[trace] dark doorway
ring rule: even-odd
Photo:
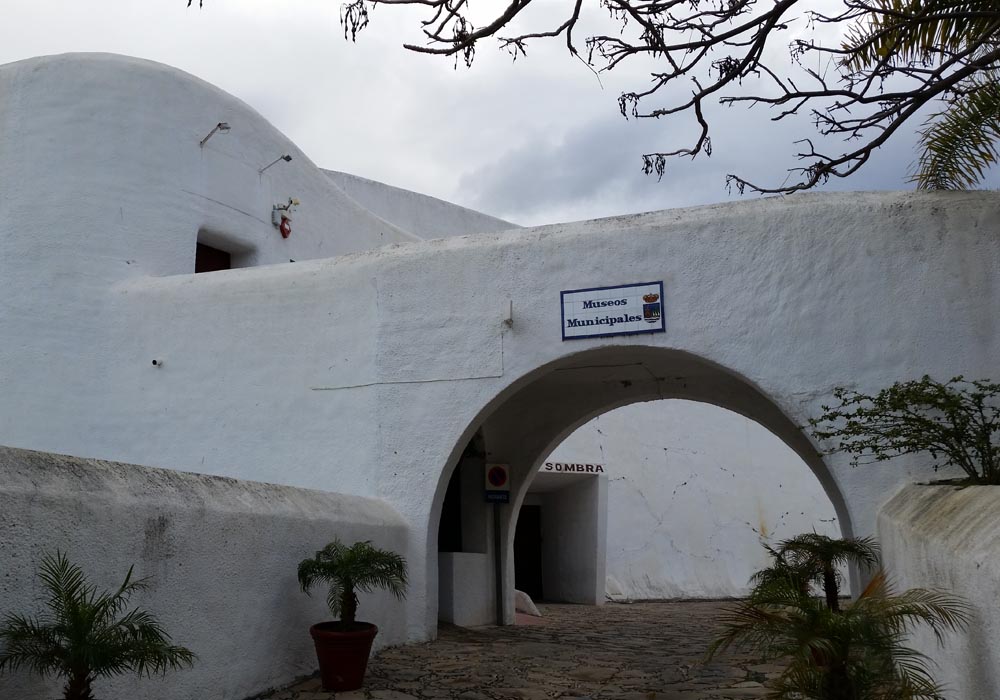
[[[536,505],[522,505],[518,516],[514,544],[515,588],[526,593],[535,601],[543,600],[542,573],[542,552],[541,507]]]
[[[456,467],[449,482],[443,506],[438,535],[438,552],[463,552],[462,541],[461,485],[461,469]]]
[[[201,273],[231,269],[231,254],[201,243],[197,243],[195,267],[195,273]]]

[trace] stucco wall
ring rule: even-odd
[[[294,161],[257,176],[257,168],[293,146],[240,102],[188,76],[145,62],[106,58],[57,57],[0,68],[0,192],[0,339],[0,440],[14,446],[382,498],[412,527],[406,546],[414,579],[406,612],[409,639],[433,635],[437,617],[436,529],[448,478],[473,433],[483,428],[488,460],[512,464],[512,505],[504,510],[502,533],[510,558],[510,519],[539,463],[565,436],[594,416],[627,403],[671,397],[705,400],[753,417],[789,443],[818,476],[846,532],[873,533],[877,507],[916,464],[856,472],[843,457],[823,457],[799,428],[840,383],[870,392],[906,376],[991,375],[1000,352],[1000,329],[993,319],[1000,302],[1000,196],[995,193],[851,193],[766,199],[401,245],[342,255],[378,242],[411,240],[343,199],[322,199],[335,185],[296,150]],[[315,240],[302,257],[340,256],[200,275],[189,275],[198,227],[225,224],[276,241],[274,228],[241,213],[293,194],[314,206],[288,242]],[[559,291],[662,279],[666,334],[563,341]],[[199,150],[197,141],[221,118],[234,127]],[[512,306],[513,327],[503,324]]]
[[[545,455],[577,426],[617,405],[667,396],[709,400],[753,416],[782,434],[805,460],[812,445],[792,430],[817,412],[835,385],[847,383],[869,392],[905,376],[989,376],[1000,345],[991,310],[1000,305],[1000,197],[983,192],[917,195],[851,194],[761,201],[415,244],[326,260],[212,273],[82,285],[73,298],[38,294],[28,315],[7,304],[0,319],[5,337],[21,339],[0,347],[5,392],[0,411],[5,440],[19,446],[385,498],[415,528],[407,553],[415,563],[411,613],[413,639],[432,633],[437,617],[435,530],[447,479],[472,433],[492,415],[488,460],[513,463],[514,499]],[[667,334],[561,342],[558,291],[594,284],[665,278]],[[842,518],[849,513],[858,534],[873,533],[875,507],[906,474],[908,466],[870,469],[862,479],[841,457],[808,458]],[[512,300],[515,327],[505,330],[503,312]],[[505,403],[519,391],[531,388],[521,404]],[[21,261],[26,269],[43,267],[44,259]]]
[[[841,536],[833,506],[809,467],[781,440],[756,423],[730,411],[707,404],[676,400],[629,405],[595,418],[566,439],[545,461],[549,462],[602,464],[608,484],[607,511],[607,590],[611,595],[633,598],[737,597],[746,593],[749,576],[770,562],[760,542],[773,543],[800,533],[814,531],[836,537]],[[571,473],[552,477],[572,478]]]
[[[883,562],[899,591],[914,587],[943,589],[964,598],[972,606],[973,618],[967,632],[949,635],[944,646],[939,646],[931,632],[923,628],[913,637],[913,646],[932,659],[935,679],[947,686],[947,700],[981,700],[1000,697],[1000,671],[996,662],[1000,639],[1000,486],[980,486],[961,489],[948,486],[911,485],[904,488],[881,509],[878,521],[878,535],[883,551]]]
[[[42,589],[35,573],[43,553],[61,550],[103,589],[118,586],[133,563],[137,577],[151,577],[150,587],[133,601],[156,614],[176,643],[187,646],[199,656],[193,669],[171,672],[165,679],[98,681],[96,695],[107,700],[207,698],[237,700],[312,673],[317,665],[308,626],[331,617],[320,589],[309,597],[300,592],[296,578],[296,564],[337,536],[346,541],[370,539],[380,546],[405,552],[407,529],[397,513],[385,503],[357,497],[41,453],[0,447],[0,613],[42,613]],[[380,647],[406,640],[404,605],[385,593],[361,594],[360,617],[376,623],[381,628],[375,644]],[[0,697],[43,700],[57,696],[61,686],[22,674],[3,676]]]

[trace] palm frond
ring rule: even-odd
[[[3,644],[3,648],[0,652],[0,671],[25,669],[38,675],[53,673],[60,675],[66,653],[60,640],[51,627],[46,626],[37,620],[17,615],[8,615],[0,628],[0,640]]]
[[[813,563],[816,566],[838,565],[850,563],[865,567],[877,565],[880,553],[879,547],[873,538],[833,538],[815,533],[804,533],[779,543],[778,552],[787,560]]]
[[[54,555],[48,554],[44,555],[40,563],[38,575],[49,596],[48,601],[48,607],[57,617],[61,615],[67,607],[72,607],[76,601],[86,598],[89,592],[83,571],[77,566],[69,562],[65,554],[57,550]]]
[[[356,591],[369,592],[376,589],[385,589],[398,598],[404,598],[407,583],[406,560],[399,554],[375,547],[370,541],[360,541],[346,547],[339,539],[335,539],[317,552],[313,558],[303,560],[298,567],[298,580],[303,591],[309,593],[312,587],[321,582],[329,585],[326,601],[332,613],[338,617],[342,614],[344,605],[353,605],[352,601],[356,601]]]
[[[1000,139],[1000,86],[994,73],[967,88],[965,92],[952,99],[945,109],[932,115],[920,133],[920,154],[915,173],[911,179],[921,189],[961,189],[973,187],[981,182],[987,170],[1000,160],[997,144]]]
[[[993,0],[876,0],[868,5],[871,11],[849,30],[841,47],[848,52],[844,64],[850,69],[874,68],[884,61],[896,65],[908,62],[929,61],[941,56],[943,52],[958,53],[964,49],[995,39],[1000,23],[1000,10]]]

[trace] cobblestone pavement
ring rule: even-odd
[[[659,602],[609,605],[599,607],[549,604],[539,606],[544,616],[538,625],[465,629],[442,624],[437,641],[382,650],[371,661],[363,690],[337,694],[321,692],[318,677],[269,695],[270,700],[399,700],[456,698],[470,700],[572,698],[600,700],[700,700],[760,698],[767,693],[761,682],[782,670],[779,666],[759,664],[735,651],[707,663],[703,656],[716,631],[715,619],[725,604],[716,602]]]

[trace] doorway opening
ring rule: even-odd
[[[522,591],[536,601],[544,601],[543,572],[543,540],[541,514],[541,504],[536,505],[526,503],[521,506],[517,521],[514,544],[515,589]]]

